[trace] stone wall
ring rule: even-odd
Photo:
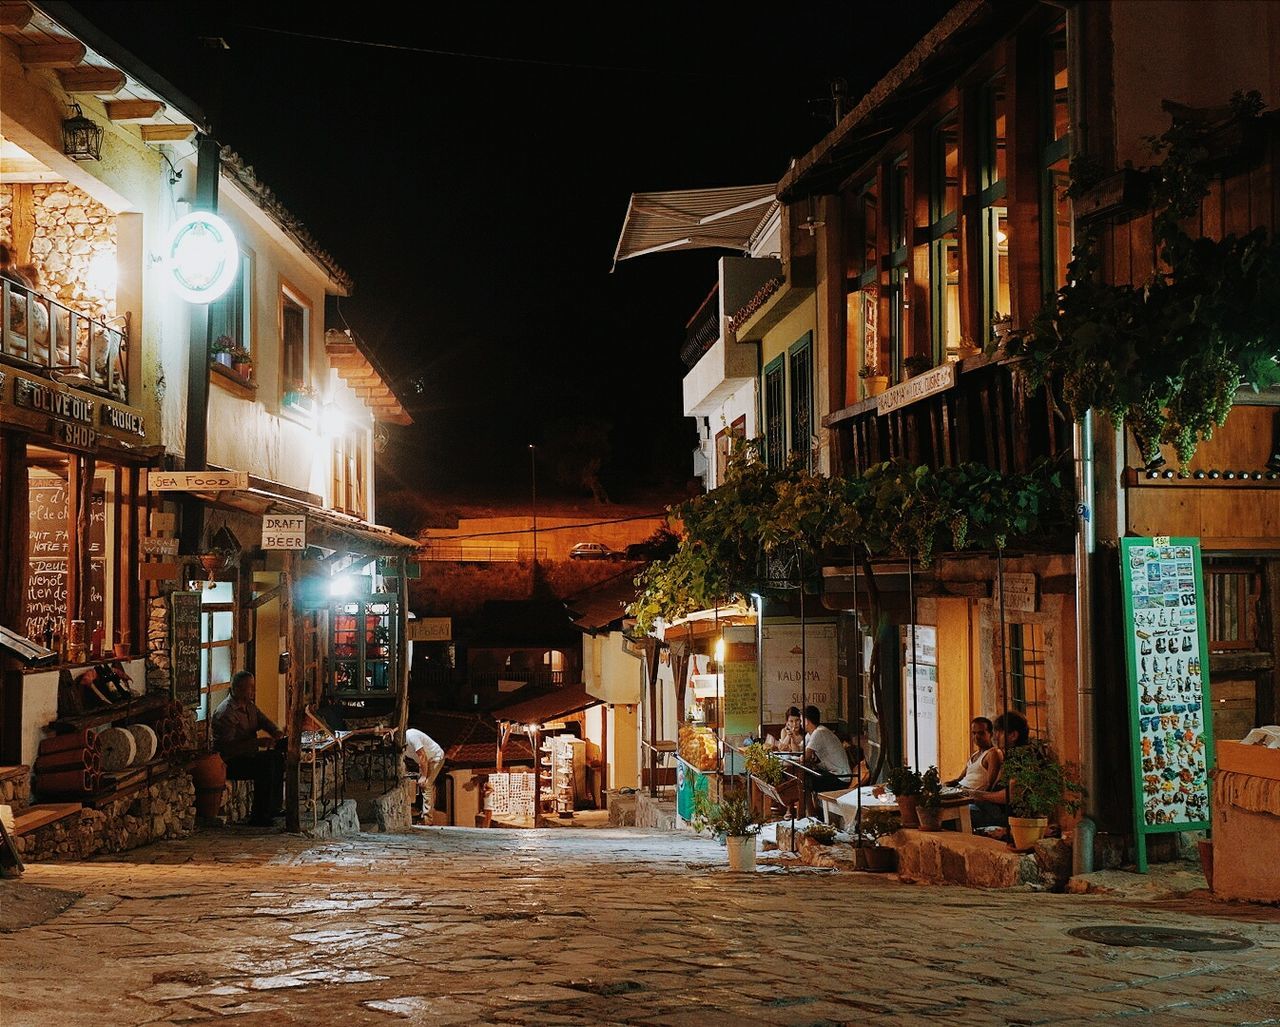
[[[37,183],[23,186],[0,185],[0,238],[11,240],[23,233],[13,231],[14,189],[30,190],[34,224],[31,228],[30,259],[38,271],[38,290],[54,297],[72,309],[104,320],[116,315],[114,285],[105,291],[95,291],[91,267],[97,257],[110,261],[114,272],[117,244],[115,214],[71,183]]]
[[[373,818],[380,832],[398,833],[409,831],[411,824],[413,799],[416,794],[416,781],[406,781],[401,787],[395,788],[374,799],[372,803]]]
[[[29,768],[25,766],[13,766],[0,771],[0,805],[10,805],[15,815],[23,811],[28,804],[30,794],[29,775]]]
[[[171,665],[170,642],[171,619],[169,601],[166,595],[150,599],[148,607],[148,618],[146,630],[146,687],[148,692],[169,690]]]
[[[674,800],[653,798],[641,791],[637,796],[634,822],[636,827],[673,831],[677,829],[677,821]]]
[[[20,854],[26,862],[84,859],[96,853],[115,853],[162,840],[185,837],[191,833],[195,824],[195,789],[190,773],[180,771],[137,792],[111,801],[99,810],[84,808],[77,813],[15,840]]]

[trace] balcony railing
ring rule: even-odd
[[[687,369],[692,369],[697,362],[719,339],[721,330],[720,318],[719,287],[718,283],[711,291],[686,326],[686,339],[681,351],[681,358]]]
[[[0,354],[21,366],[35,370],[61,372],[67,383],[124,402],[128,401],[127,370],[127,330],[71,309],[58,300],[0,277]]]
[[[505,669],[498,671],[476,671],[468,674],[468,682],[473,688],[486,686],[496,688],[498,681],[515,681],[536,685],[560,685],[577,679],[577,673],[572,671],[554,670],[539,668],[532,669]]]

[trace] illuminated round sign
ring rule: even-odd
[[[180,297],[191,303],[210,303],[223,295],[234,281],[239,267],[239,250],[231,228],[220,218],[211,212],[197,211],[183,216],[170,229],[165,249],[165,263],[169,284]]]

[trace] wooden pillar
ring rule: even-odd
[[[403,740],[407,724],[409,708],[409,684],[410,668],[408,664],[406,632],[408,605],[407,557],[402,555],[395,558],[399,572],[398,583],[398,619],[399,625],[397,649],[397,661],[400,692],[398,702],[397,724],[398,730],[397,740]]]
[[[285,776],[285,809],[287,830],[295,832],[300,831],[300,788],[301,732],[304,712],[303,693],[305,678],[303,663],[305,654],[300,615],[298,609],[301,561],[299,553],[287,552],[284,558],[285,566],[281,575],[282,585],[280,596],[280,624],[289,642],[291,656],[285,677],[286,697],[286,720],[285,729],[287,740]]]
[[[29,479],[26,455],[26,433],[0,430],[0,541],[7,558],[0,562],[0,624],[20,633],[26,631],[26,601],[27,555],[29,544]],[[17,764],[21,759],[21,715],[22,677],[19,662],[0,649],[0,763]]]
[[[76,496],[76,529],[77,545],[75,550],[80,586],[73,608],[76,612],[75,616],[84,622],[84,642],[87,649],[92,626],[89,622],[90,598],[92,587],[91,564],[91,527],[92,501],[95,481],[96,461],[92,455],[86,455],[81,460],[81,474],[80,487]]]

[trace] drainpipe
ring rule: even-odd
[[[1093,436],[1093,414],[1090,410],[1074,425],[1072,439],[1078,523],[1075,542],[1076,586],[1075,591],[1078,743],[1087,811],[1096,809],[1098,790],[1095,729],[1096,723],[1094,687],[1095,681],[1092,624],[1092,561],[1095,550]],[[1093,841],[1096,830],[1096,823],[1086,815],[1076,827],[1073,848],[1073,874],[1091,873],[1094,865]]]

